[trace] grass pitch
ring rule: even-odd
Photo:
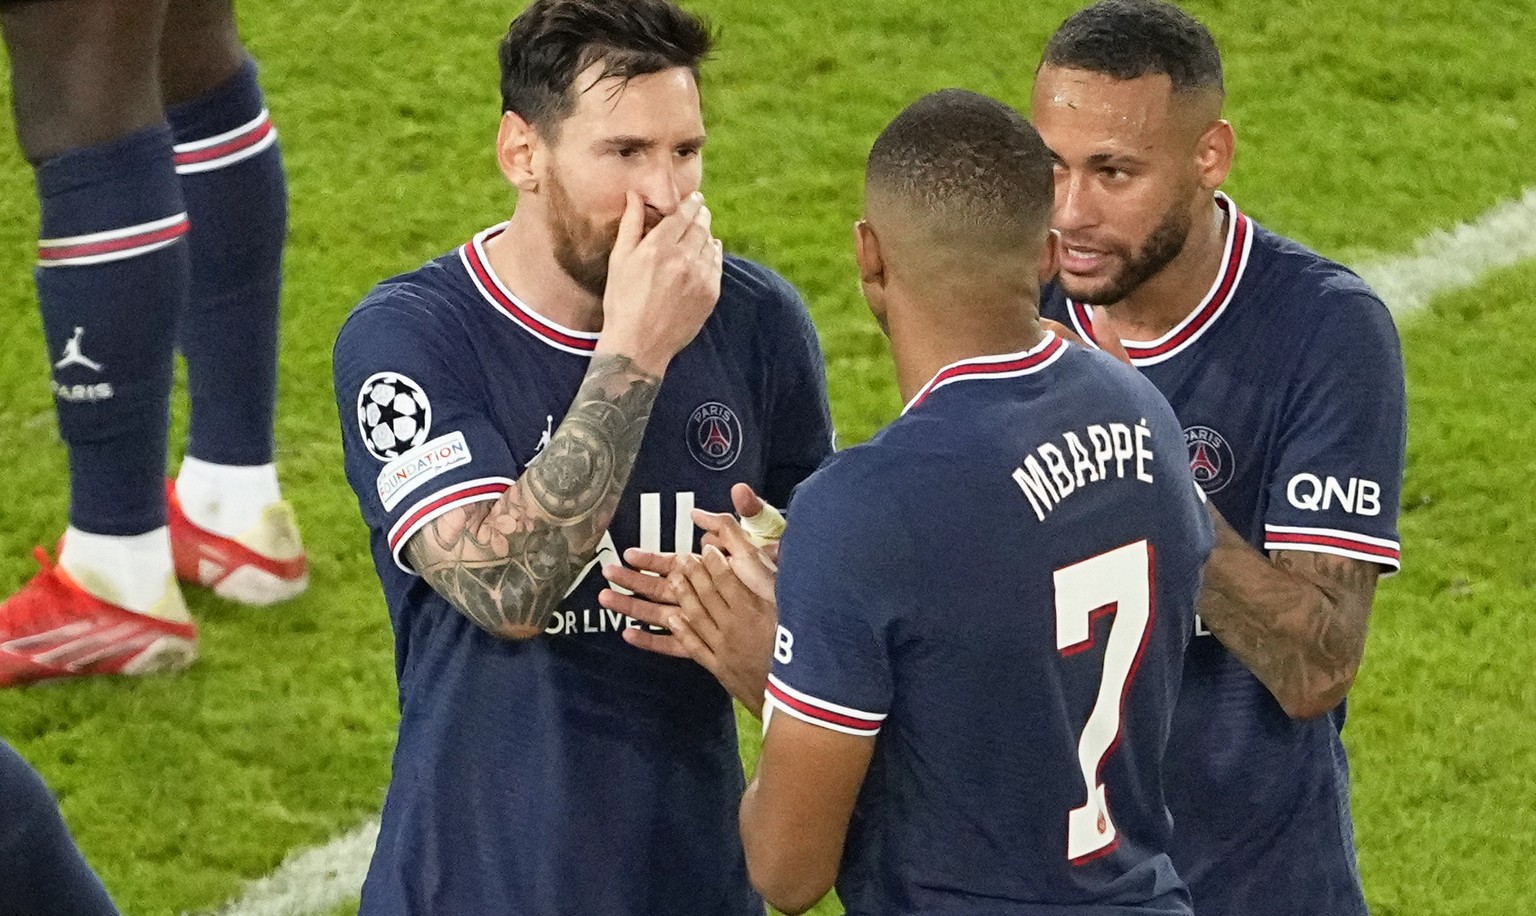
[[[491,153],[498,110],[494,42],[520,4],[481,0],[318,4],[275,0],[244,5],[242,25],[262,71],[290,172],[294,218],[288,260],[279,440],[281,477],[300,514],[314,567],[311,594],[277,610],[247,610],[191,593],[205,658],[183,677],[58,686],[0,693],[0,729],[49,779],[80,842],[126,913],[162,914],[215,908],[296,848],[321,843],[377,812],[387,778],[396,715],[390,632],[352,495],[342,477],[328,362],[331,342],[346,312],[374,282],[449,249],[511,208]],[[1536,294],[1536,265],[1524,264],[1441,299],[1404,327],[1411,400],[1410,464],[1402,524],[1406,569],[1380,589],[1365,670],[1352,696],[1350,728],[1358,838],[1368,897],[1377,916],[1444,916],[1519,912],[1536,858],[1536,687],[1535,576],[1525,549],[1536,371],[1522,344]],[[1425,0],[1245,3],[1190,2],[1224,48],[1239,154],[1229,192],[1261,222],[1349,262],[1406,250],[1424,233],[1467,220],[1535,183],[1536,113],[1536,1],[1448,5]],[[858,298],[849,248],[863,157],[877,131],[903,105],[929,89],[962,85],[1023,106],[1042,41],[1076,2],[872,0],[850,4],[697,0],[722,29],[718,55],[706,72],[707,194],[729,248],[775,266],[804,291],[825,340],[836,420],[845,444],[863,440],[900,410],[882,339]],[[13,330],[0,353],[0,473],[13,496],[0,515],[0,589],[31,576],[30,546],[55,540],[65,522],[65,460],[55,429],[30,275],[37,213],[8,120],[0,129],[0,304]],[[755,726],[744,728],[744,756],[756,756]]]

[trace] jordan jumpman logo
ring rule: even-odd
[[[74,336],[64,344],[62,358],[53,364],[56,369],[62,369],[72,365],[79,365],[99,373],[104,369],[104,365],[87,357],[82,353],[81,342],[85,328],[77,326],[74,330]]]

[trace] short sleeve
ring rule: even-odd
[[[776,343],[771,364],[771,428],[764,497],[776,506],[787,506],[791,492],[817,469],[834,450],[834,435],[828,399],[825,363],[819,339],[804,302],[791,284],[776,275],[770,275],[777,301],[769,313],[776,326],[770,330]]]
[[[1373,562],[1395,572],[1401,563],[1397,522],[1406,450],[1406,391],[1400,343],[1391,317],[1382,302],[1363,290],[1332,296],[1302,357],[1300,370],[1284,411],[1277,440],[1279,452],[1268,494],[1264,543],[1266,551],[1295,550],[1327,553]]]
[[[890,500],[870,499],[874,478],[855,479],[847,463],[837,460],[811,477],[800,491],[781,546],[777,593],[779,625],[765,705],[765,718],[780,712],[848,735],[877,735],[889,709],[893,692],[889,632],[905,610],[900,603],[913,593],[903,583],[905,549],[895,541],[906,542],[905,528],[894,518]]]
[[[333,355],[333,371],[347,477],[358,498],[363,517],[372,530],[384,534],[397,565],[412,573],[402,556],[404,545],[427,523],[452,509],[501,496],[521,473],[505,440],[487,417],[484,399],[462,382],[453,358],[454,342],[425,301],[409,290],[397,288],[376,290],[354,312],[340,331]]]

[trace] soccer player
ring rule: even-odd
[[[1400,565],[1396,521],[1405,452],[1405,388],[1400,348],[1391,317],[1377,296],[1351,271],[1263,228],[1218,191],[1232,164],[1234,131],[1220,116],[1224,94],[1221,59],[1211,34],[1190,16],[1159,0],[1104,0],[1070,17],[1048,41],[1033,89],[1033,119],[1056,158],[1055,227],[1061,235],[1061,272],[1042,309],[1092,341],[1097,329],[1122,340],[1131,360],[1168,398],[1181,421],[1193,473],[1218,512],[1218,540],[1208,568],[1169,751],[1167,787],[1175,824],[1173,862],[1191,886],[1196,912],[1250,916],[1355,916],[1365,913],[1353,842],[1346,757],[1340,738],[1347,694],[1361,663],[1377,576]],[[1097,326],[1090,307],[1107,308]]]
[[[513,21],[500,46],[503,111],[496,148],[500,167],[519,195],[512,217],[420,269],[379,285],[345,322],[333,364],[348,476],[359,500],[395,632],[402,720],[379,841],[363,890],[362,913],[759,914],[763,904],[748,882],[735,809],[744,784],[730,699],[698,666],[631,647],[620,634],[639,623],[598,606],[602,560],[616,560],[626,546],[689,551],[694,543],[691,508],[725,509],[738,479],[780,501],[830,453],[831,431],[820,350],[805,307],[787,282],[761,266],[722,253],[700,194],[704,138],[698,70],[712,43],[708,27],[667,0],[537,0]]]
[[[36,771],[5,742],[0,739],[0,916],[116,916],[118,910],[71,838],[52,795]]]
[[[782,542],[777,590],[779,625],[767,691],[763,755],[740,806],[742,831],[753,882],[775,906],[793,914],[811,907],[834,882],[849,913],[1189,914],[1188,896],[1166,853],[1171,828],[1162,790],[1162,759],[1212,526],[1187,468],[1178,421],[1150,383],[1106,355],[1069,345],[1037,321],[1038,279],[1053,273],[1051,157],[1033,127],[1002,102],[949,89],[911,104],[878,137],[868,157],[865,216],[857,225],[857,260],[868,305],[890,339],[904,414],[868,443],[840,452],[802,486]]]
[[[0,608],[0,685],[97,674],[136,674],[183,667],[196,656],[196,632],[175,579],[201,584],[232,600],[262,605],[297,595],[307,584],[306,562],[291,509],[281,498],[273,457],[279,287],[287,208],[284,171],[252,62],[239,41],[229,0],[0,0],[0,25],[10,60],[17,137],[36,174],[41,220],[36,278],[60,431],[70,457],[70,520],[54,567],[39,549],[43,570]],[[187,359],[191,409],[186,459],[169,489],[165,478],[173,355],[178,346]]]

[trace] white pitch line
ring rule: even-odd
[[[1536,188],[1530,188],[1518,200],[1502,203],[1476,219],[1447,230],[1437,230],[1415,244],[1412,253],[1369,262],[1357,270],[1379,293],[1399,322],[1412,317],[1437,295],[1472,286],[1489,272],[1536,257]],[[270,875],[251,883],[243,896],[216,911],[214,916],[318,916],[359,895],[379,830],[377,817],[328,843],[292,855]]]
[[[214,916],[309,916],[326,913],[358,896],[375,847],[380,825],[376,817],[325,844],[290,855],[272,874],[250,883],[242,896],[214,912]]]
[[[1499,204],[1476,219],[1447,230],[1437,230],[1416,243],[1411,253],[1379,260],[1361,266],[1357,271],[1381,296],[1399,322],[1419,312],[1437,295],[1473,286],[1487,273],[1536,257],[1536,187],[1528,188],[1519,199]]]

